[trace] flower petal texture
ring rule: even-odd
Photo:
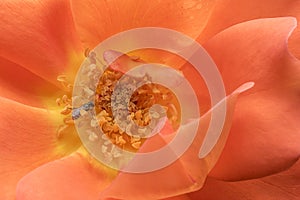
[[[155,0],[151,1],[135,0],[119,1],[115,0],[107,1],[92,1],[94,0],[78,1],[74,0],[71,4],[77,30],[80,35],[81,40],[84,44],[85,48],[93,49],[99,43],[110,36],[126,30],[142,27],[160,27],[173,29],[195,38],[199,35],[201,31],[206,25],[206,23],[215,4],[216,0],[204,0],[200,1],[188,0],[180,0],[176,1],[168,0],[163,1]]]
[[[37,107],[45,107],[45,101],[60,89],[52,84],[51,84],[40,77],[34,74],[23,67],[4,58],[0,58],[0,96],[6,98],[13,100],[26,105]]]
[[[1,1],[0,8],[0,24],[1,28],[0,37],[0,56],[17,64],[48,81],[56,84],[56,77],[60,74],[65,73],[71,66],[76,68],[76,64],[80,64],[83,56],[78,53],[81,49],[81,45],[78,40],[70,10],[70,6],[68,1],[58,0],[33,1],[9,0]]]
[[[208,51],[220,69],[222,75],[228,92],[234,89],[237,85],[250,80],[256,83],[255,87],[246,95],[242,95],[236,106],[237,106],[233,121],[233,125],[226,146],[218,163],[210,175],[212,176],[228,180],[236,180],[254,178],[264,176],[281,171],[289,167],[299,158],[300,152],[300,129],[299,125],[300,117],[300,109],[299,105],[300,99],[299,93],[300,89],[300,62],[288,52],[287,44],[288,38],[296,26],[296,20],[293,18],[274,18],[254,20],[236,25],[220,33],[210,40],[205,46]]]
[[[40,199],[51,200],[53,199],[62,200],[70,199],[75,200],[80,200],[84,199],[89,200],[96,200],[102,188],[109,183],[110,177],[104,171],[100,171],[92,166],[85,157],[82,156],[78,153],[74,153],[68,157],[48,163],[40,167],[28,174],[22,179],[20,181],[17,188],[16,200],[36,200]]]
[[[43,164],[61,157],[67,154],[67,148],[63,151],[58,152],[55,150],[59,145],[55,134],[57,126],[56,122],[50,120],[49,115],[51,112],[44,109],[27,106],[2,97],[0,97],[0,144],[1,142],[0,150],[1,154],[0,155],[0,199],[11,199],[14,195],[17,182],[26,174],[37,167]]]
[[[299,199],[300,193],[300,163],[298,160],[291,168],[283,172],[269,176],[268,177],[250,180],[234,182],[228,182],[217,180],[212,178],[208,178],[206,182],[204,187],[199,191],[188,195],[190,199],[200,199],[203,197],[208,200],[216,200],[214,199],[223,200],[231,199],[234,200],[263,199],[270,200],[276,199],[285,200],[295,200]]]

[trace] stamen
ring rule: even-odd
[[[59,126],[57,130],[57,138],[61,138],[63,134],[69,127],[74,125],[74,122],[72,118],[72,111],[73,109],[71,105],[72,103],[72,99],[66,94],[61,97],[56,99],[56,104],[60,107],[64,106],[63,107],[59,114],[65,115],[64,119],[63,117],[62,125]],[[72,88],[72,86],[67,80],[67,76],[65,75],[61,75],[57,76],[57,79],[61,84],[65,90],[65,91],[70,92]]]
[[[66,75],[61,75],[57,76],[57,81],[59,81],[61,85],[63,90],[67,92],[71,92],[73,87],[73,86],[72,84],[68,82],[67,77]]]
[[[89,130],[85,132],[87,133],[89,137],[88,137],[90,141],[94,142],[95,141],[98,139],[98,136],[93,132]]]
[[[67,118],[63,118],[65,119],[63,120],[66,125],[73,125],[74,123],[73,119],[70,117],[65,117]]]
[[[141,141],[137,142],[135,142],[131,144],[133,148],[134,147],[135,149],[139,149],[141,145]]]
[[[67,115],[71,113],[72,109],[73,108],[69,105],[65,106],[64,108],[60,113],[64,115]]]
[[[57,76],[57,81],[62,82],[66,81],[67,80],[67,76],[65,75],[61,75]]]
[[[95,106],[97,123],[110,141],[121,148],[132,151],[135,151],[139,149],[145,140],[145,139],[138,136],[138,134],[142,136],[149,135],[152,131],[156,131],[156,122],[162,117],[161,113],[149,109],[155,104],[161,104],[169,117],[173,117],[172,123],[175,129],[177,125],[176,122],[180,114],[177,110],[175,105],[178,105],[177,98],[166,88],[160,85],[152,84],[151,79],[148,75],[136,78],[131,77],[126,78],[126,75],[122,74],[122,72],[116,71],[112,68],[107,68],[104,72],[98,83],[99,83],[96,90]],[[123,116],[122,112],[117,112],[127,108],[128,106],[124,102],[124,94],[134,92],[129,102],[129,116]],[[121,77],[123,75],[121,86],[122,87],[121,92],[116,94],[112,100],[113,91],[116,84]],[[139,126],[148,126],[152,129],[144,128],[137,128],[132,126],[132,124],[126,124],[126,119],[131,119]],[[144,85],[133,92],[134,85],[139,83],[143,81]],[[115,105],[113,108],[117,116],[112,116],[113,111],[111,105],[113,100]],[[90,126],[96,126],[96,122],[92,121]],[[150,123],[152,117],[153,117],[154,123]],[[135,135],[134,137],[129,135]]]
[[[62,102],[61,98],[57,98],[56,100],[56,104],[59,106],[63,105],[62,104]]]
[[[63,132],[70,126],[66,124],[64,125],[60,125],[57,130],[56,135],[57,138],[61,138],[63,134]]]
[[[90,51],[90,48],[86,48],[84,54],[85,57],[88,57],[90,53],[91,49]]]
[[[90,121],[90,126],[95,127],[99,126],[105,134],[101,137],[104,141],[101,147],[106,159],[111,160],[122,155],[114,146],[115,145],[123,149],[135,152],[142,146],[145,140],[143,137],[151,134],[157,130],[156,125],[164,115],[160,112],[150,109],[153,105],[158,104],[163,107],[174,129],[179,125],[180,113],[177,109],[178,102],[176,96],[166,87],[152,83],[151,77],[147,74],[142,75],[139,77],[130,77],[113,67],[109,67],[103,72],[97,85],[91,86],[88,81],[83,80],[83,86],[82,93],[91,99],[95,99],[95,102],[89,102],[81,105],[75,108],[72,107],[72,100],[76,102],[81,100],[69,97],[72,89],[73,85],[68,82],[66,75],[61,75],[56,78],[61,84],[67,93],[61,97],[56,99],[56,104],[62,108],[60,113],[65,116],[63,119],[63,124],[58,128],[57,133],[58,138],[62,137],[63,132],[69,127],[74,125],[74,121],[90,113],[94,108],[96,112],[96,117]],[[86,72],[88,80],[94,79],[99,71],[98,62],[96,58],[96,54],[88,49],[86,49],[85,54],[89,59],[90,63]],[[108,63],[113,61],[114,57],[120,54],[110,52],[103,57]],[[87,131],[88,139],[92,142],[99,139],[97,134],[91,131]],[[115,87],[122,76],[121,84],[122,90],[112,98]],[[133,93],[128,106],[124,101],[124,96]],[[124,116],[123,109],[128,109],[130,116]],[[132,56],[130,59],[134,61],[140,61],[139,57]],[[130,123],[127,125],[127,119],[132,120],[137,126]],[[133,91],[141,82],[143,86]],[[113,113],[117,113],[117,116],[113,116]],[[115,144],[110,147],[110,143]],[[111,105],[114,101],[114,106]]]
[[[174,123],[178,118],[178,112],[174,104],[168,104],[168,108],[171,108],[169,109],[170,111],[171,115],[171,119]]]

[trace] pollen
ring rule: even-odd
[[[159,104],[164,108],[168,118],[170,119],[172,125],[176,128],[179,124],[180,114],[177,110],[179,104],[175,95],[167,88],[161,85],[151,83],[151,78],[147,74],[143,77],[126,77],[127,75],[115,70],[111,68],[106,68],[98,83],[95,95],[96,95],[95,107],[98,123],[103,132],[112,143],[122,149],[135,152],[141,147],[145,140],[143,137],[139,137],[138,135],[144,135],[149,134],[149,129],[143,128],[149,125],[152,129],[150,132],[155,130],[155,126],[151,127],[152,123],[151,122],[153,119],[156,123],[160,119],[161,113],[149,109],[155,104]],[[133,93],[127,106],[124,100],[124,95],[130,93],[135,86],[142,81],[144,84]],[[116,94],[113,100],[113,93],[118,81],[122,78],[122,92]],[[125,119],[130,119],[137,125],[137,127],[124,123]],[[123,112],[117,112],[120,110],[128,109],[129,113],[128,116],[123,116]],[[117,116],[113,116],[113,113],[117,113]],[[112,108],[112,100],[114,103]],[[114,108],[116,112],[112,112]]]
[[[102,152],[106,155],[107,159],[113,159],[110,157],[119,157],[120,153],[117,148],[113,151],[110,146],[111,143],[120,148],[129,151],[134,152],[138,151],[146,140],[145,136],[154,134],[162,117],[166,116],[175,130],[179,127],[181,116],[179,103],[175,95],[167,88],[162,85],[156,84],[152,82],[152,78],[147,74],[137,77],[133,77],[126,74],[111,67],[107,67],[102,73],[100,78],[96,79],[97,83],[94,87],[83,87],[82,92],[87,96],[95,100],[90,102],[82,104],[78,107],[72,107],[72,103],[76,102],[76,96],[72,98],[71,89],[73,86],[68,80],[67,75],[61,75],[56,78],[67,93],[56,99],[56,104],[61,108],[60,113],[63,117],[62,124],[57,131],[57,137],[60,138],[69,127],[74,126],[74,121],[89,115],[90,117],[92,109],[95,116],[89,123],[91,128],[99,127],[105,135],[101,136],[90,130],[86,132],[88,136],[89,141],[93,142],[103,139],[106,141],[100,147]],[[90,52],[88,48],[86,53],[91,61],[88,67],[87,77],[93,78],[99,69],[97,65],[95,52]],[[151,109],[156,103],[163,107],[164,112],[162,112]],[[135,62],[139,62],[142,58],[133,55],[130,59]],[[121,81],[121,90],[115,93],[115,88]],[[130,98],[129,103],[124,100],[128,94],[132,94]],[[127,113],[121,112],[125,110],[129,111]],[[128,123],[129,120],[134,123]]]

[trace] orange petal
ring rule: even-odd
[[[287,16],[292,16],[296,17],[299,22],[300,20],[300,1],[294,0],[266,0],[262,1],[258,0],[245,1],[235,0],[224,0],[217,3],[207,25],[199,37],[199,41],[206,41],[218,33],[224,30],[233,25],[243,22],[255,19],[262,18],[278,17]],[[290,39],[289,43],[289,47],[291,51],[294,55],[300,59],[300,50],[299,46],[300,38],[300,28],[297,28]]]
[[[293,164],[300,154],[300,150],[299,146],[300,140],[300,129],[299,125],[300,117],[300,109],[299,105],[300,101],[299,93],[300,89],[300,62],[290,55],[287,49],[287,41],[289,36],[296,25],[295,18],[275,18],[271,19],[263,19],[246,22],[232,27],[219,34],[209,41],[206,46],[208,51],[220,69],[227,89],[230,93],[234,88],[241,83],[252,79],[257,84],[247,96],[242,96],[238,104],[228,142],[218,163],[210,175],[216,177],[223,179],[236,180],[260,177],[282,170]]]
[[[189,194],[190,199],[199,200],[197,199],[216,200],[240,200],[259,199],[272,200],[276,199],[285,200],[298,200],[300,195],[300,160],[295,165],[288,170],[265,178],[256,179],[252,180],[235,182],[227,182],[216,180],[212,178],[208,178],[206,182],[204,187],[199,191],[194,193]]]
[[[30,72],[24,68],[3,58],[0,58],[0,96],[28,105],[36,107],[43,107],[42,97],[45,98],[50,94],[52,95],[60,89],[51,84],[45,81],[41,78]]]
[[[86,159],[79,154],[74,154],[69,157],[46,164],[40,167],[23,177],[18,184],[16,194],[17,200],[54,200],[52,199],[60,200],[64,200],[68,199],[73,200],[93,200],[98,199],[99,192],[106,186],[110,178],[104,171],[95,170],[87,161]]]
[[[69,152],[56,152],[56,148],[58,147],[58,142],[55,133],[57,124],[49,120],[52,112],[42,109],[26,106],[1,97],[0,98],[0,143],[1,143],[0,150],[1,154],[0,155],[0,199],[13,199],[16,185],[19,179],[33,169],[42,164],[58,158]]]
[[[255,90],[251,91],[270,89],[269,88],[279,87],[279,83],[285,79],[289,79],[289,74],[284,74],[292,67],[290,63],[288,63],[295,59],[291,57],[287,49],[287,42],[288,38],[296,26],[296,22],[295,18],[288,17],[284,18],[275,18],[255,20],[239,24],[235,26],[231,27],[220,33],[206,43],[204,46],[212,57],[221,72],[227,91],[230,92],[243,83],[249,81],[254,81],[256,84]],[[284,76],[280,76],[281,72]]]
[[[72,8],[77,29],[86,48],[94,48],[99,43],[110,36],[126,30],[141,27],[161,27],[173,29],[184,33],[192,37],[197,37],[205,26],[211,12],[215,4],[215,0],[205,0],[197,2],[193,0],[185,0],[175,1],[169,0],[163,1],[155,0],[151,1],[135,0],[119,1],[115,0],[107,1],[96,1],[88,0],[86,1],[72,1]]]
[[[264,0],[263,2],[259,0],[246,1],[234,0],[223,0],[217,3],[214,10],[212,13],[207,26],[206,26],[201,35],[201,40],[206,40],[210,38],[216,34],[224,30],[233,25],[243,22],[255,19],[261,18],[265,18],[287,16],[299,16],[299,1],[291,0]]]
[[[54,82],[59,74],[67,72],[68,67],[76,67],[78,58],[76,58],[77,54],[80,50],[80,44],[76,34],[70,9],[69,1],[57,0],[47,0],[40,2],[34,1],[26,2],[19,0],[12,1],[6,0],[0,4],[0,18],[2,19],[0,23],[1,28],[0,37],[0,56],[5,58],[23,67],[49,81]]]
[[[225,125],[219,140],[207,157],[199,160],[198,153],[211,119],[211,112],[209,112],[200,119],[200,123],[199,130],[193,142],[186,152],[174,162],[168,166],[158,170],[145,173],[133,173],[121,172],[112,184],[103,191],[101,195],[102,198],[131,199],[157,199],[166,198],[182,194],[200,189],[204,181],[209,170],[212,168],[221,152],[227,137],[230,127],[234,107],[237,95],[244,90],[237,90],[234,94],[229,96],[226,100],[216,106],[212,109],[218,110],[223,105],[227,102],[227,109]],[[142,151],[148,152],[159,147],[165,146],[169,140],[169,134],[161,134],[148,139],[142,147]],[[197,121],[196,119],[183,127],[184,132],[188,133],[197,127]],[[130,166],[147,165],[151,163],[151,161],[141,163],[139,159],[133,159],[132,163],[130,163]],[[175,150],[169,147],[168,151],[168,156],[176,156]],[[165,159],[161,156],[154,161],[158,162]]]

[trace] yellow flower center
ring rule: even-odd
[[[174,129],[176,129],[179,124],[180,114],[176,109],[179,105],[177,98],[169,89],[161,85],[151,83],[151,77],[146,75],[143,77],[138,78],[126,77],[122,79],[122,88],[121,92],[112,97],[115,86],[122,76],[127,76],[122,73],[109,68],[108,67],[100,79],[96,92],[95,108],[96,110],[98,122],[102,130],[111,141],[115,145],[125,150],[134,151],[138,150],[145,140],[137,135],[149,135],[156,128],[150,124],[156,125],[163,113],[153,111],[151,114],[153,119],[150,118],[151,107],[156,104],[163,106]],[[132,93],[128,106],[124,100],[125,93],[130,93],[130,89],[137,85],[137,83],[143,81],[145,84]],[[124,121],[129,118],[139,126],[135,127],[132,124],[128,124]],[[129,114],[127,117],[122,110],[125,110],[129,106]],[[145,128],[146,125],[150,125],[149,129]],[[112,108],[112,100],[114,103],[114,108]],[[152,119],[154,123],[149,124]],[[113,116],[114,112],[118,116]],[[111,110],[115,108],[115,112]]]
[[[97,122],[103,132],[110,140],[113,144],[127,151],[136,152],[142,145],[145,139],[138,135],[149,135],[156,131],[155,126],[150,125],[156,125],[161,117],[165,113],[168,120],[174,130],[176,130],[180,123],[181,115],[179,107],[179,103],[175,95],[167,88],[161,85],[152,83],[151,81],[151,77],[146,74],[142,77],[130,77],[127,75],[110,67],[108,67],[103,73],[98,83],[95,93],[95,102],[81,106],[86,106],[86,109],[72,108],[72,102],[71,91],[73,86],[68,81],[65,75],[58,76],[57,79],[68,93],[57,99],[56,102],[62,109],[60,113],[64,116],[62,125],[57,129],[57,137],[60,138],[69,127],[74,126],[74,120],[86,114],[89,109],[95,109]],[[133,93],[127,106],[124,97],[125,93],[130,93],[130,89],[142,81],[144,84],[132,93]],[[113,92],[117,83],[122,77],[122,92],[118,93],[113,96]],[[160,104],[166,112],[162,113],[153,111],[149,108],[156,104]],[[131,119],[137,126],[125,123],[126,119]],[[129,115],[125,116],[121,111],[128,108]],[[135,56],[127,57],[134,61],[140,59]],[[93,135],[91,133],[90,140],[93,140]],[[114,106],[112,108],[112,102],[114,102]],[[77,113],[73,112],[77,109]]]

